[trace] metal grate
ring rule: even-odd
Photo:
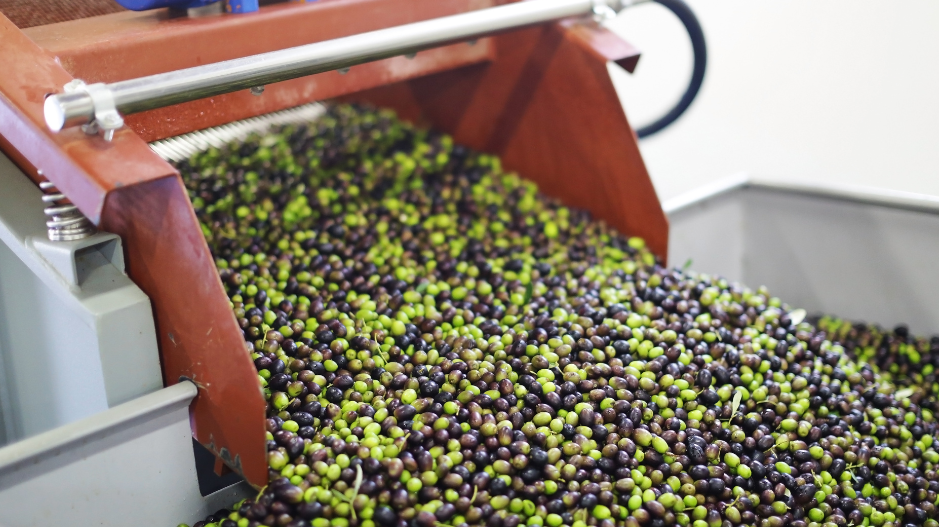
[[[179,161],[187,159],[195,153],[214,147],[218,148],[234,141],[242,140],[255,133],[261,134],[266,132],[275,126],[290,124],[305,124],[317,120],[325,111],[325,107],[320,103],[311,103],[289,109],[251,118],[166,139],[153,142],[149,147],[164,159],[170,161]]]
[[[112,0],[0,0],[0,12],[21,29],[119,12],[125,9]]]

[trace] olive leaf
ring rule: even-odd
[[[386,364],[391,361],[390,360],[389,356],[386,351],[382,350],[381,343],[375,342],[374,350],[370,343],[370,349],[373,354],[376,354],[384,360]]]
[[[688,258],[685,262],[682,267],[682,271],[684,272],[688,270],[693,264],[693,260],[692,258]]]
[[[727,419],[722,421],[728,424],[734,419],[737,414],[739,407],[741,403],[742,396],[742,392],[738,391],[735,391],[731,404],[732,413]]]
[[[351,503],[351,500],[343,493],[335,489],[331,489],[331,491],[335,497],[339,499],[339,500],[347,503]]]
[[[415,289],[416,292],[422,294],[426,291],[429,285],[429,282],[421,282]]]
[[[789,315],[792,325],[797,325],[801,323],[805,318],[807,314],[806,310],[799,308],[801,309],[796,309],[790,312]]]
[[[268,325],[264,323],[261,324],[262,336],[262,345],[261,343],[262,348],[266,346],[268,342],[268,333],[272,328]]]
[[[267,490],[269,485],[265,485],[264,487],[260,489],[256,496],[254,500],[256,503],[262,497],[263,493]]]
[[[528,304],[531,301],[533,293],[533,284],[534,283],[530,282],[526,285],[524,297],[524,304]]]
[[[356,478],[354,482],[353,488],[354,490],[352,499],[354,500],[357,496],[360,488],[363,481],[363,473],[361,465],[356,465]]]
[[[358,494],[361,485],[363,481],[363,474],[361,466],[356,466],[356,478],[353,485],[353,493],[351,498],[346,496],[345,494],[335,489],[331,489],[333,495],[342,501],[349,504],[353,519],[356,519],[356,514],[354,506],[354,502]]]
[[[737,413],[740,403],[741,396],[741,392],[737,391],[734,396],[732,403],[732,413],[724,422],[729,426],[730,422],[733,420]]]

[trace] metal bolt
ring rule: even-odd
[[[250,88],[251,95],[258,96],[262,95],[265,89],[265,86],[261,85],[259,86],[255,86]]]
[[[54,184],[48,181],[44,181],[39,184],[43,192],[42,199],[48,206],[43,210],[48,219],[46,223],[48,236],[51,241],[69,241],[81,239],[90,236],[96,232],[96,227],[69,201],[65,195],[56,188]],[[42,177],[44,173],[40,169],[37,174]]]

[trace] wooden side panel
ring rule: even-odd
[[[638,49],[608,29],[590,24],[577,23],[569,19],[558,24],[566,30],[573,41],[580,40],[582,45],[587,52],[593,54],[597,59],[615,63],[630,73],[634,72],[641,54]]]
[[[191,407],[193,432],[196,438],[259,488],[267,483],[264,425],[265,405],[256,371],[246,351],[241,331],[227,301],[227,297],[181,180],[173,177],[114,191],[108,195],[101,226],[104,230],[120,234],[125,243],[129,274],[136,284],[150,296],[156,317],[165,384],[173,384],[184,378],[194,381],[200,389]]]
[[[344,98],[395,108],[405,118],[437,127],[452,134],[457,141],[502,156],[504,166],[536,181],[545,193],[561,198],[570,205],[586,209],[627,234],[643,237],[658,256],[667,258],[668,223],[639,152],[638,146],[606,69],[608,59],[634,63],[639,53],[627,54],[628,46],[610,38],[614,36],[594,26],[559,23],[496,37],[498,57],[496,61],[371,90]]]
[[[222,456],[256,486],[267,483],[264,425],[265,406],[255,369],[244,349],[244,342],[180,178],[174,169],[158,157],[131,129],[120,130],[112,143],[85,135],[77,128],[54,135],[46,130],[41,111],[45,94],[59,90],[72,77],[6,19],[0,15],[0,106],[0,147],[37,180],[37,170],[63,190],[83,212],[104,229],[122,236],[129,277],[150,297],[155,315],[165,384],[173,384],[183,377],[195,380],[201,389],[191,408],[195,438]]]

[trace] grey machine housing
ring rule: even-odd
[[[669,254],[672,265],[682,266],[686,261],[694,271],[718,274],[754,288],[763,285],[794,308],[802,308],[812,315],[830,314],[853,321],[876,323],[888,328],[904,323],[916,334],[939,335],[939,197],[847,185],[811,183],[785,183],[756,179],[742,173],[662,203],[670,220]]]
[[[80,240],[49,242],[41,190],[7,158],[0,153],[0,344],[0,512],[0,526],[15,527],[58,525],[122,526],[143,521],[149,525],[175,525],[182,521],[193,523],[253,491],[245,482],[205,493],[205,473],[211,477],[211,461],[199,463],[202,447],[193,443],[188,408],[198,389],[189,381],[164,388],[151,305],[148,297],[126,276],[120,237],[101,232]]]
[[[163,387],[153,318],[149,298],[126,276],[120,237],[100,232],[76,241],[50,241],[47,236],[41,191],[5,157],[0,157],[0,268],[0,409],[3,425],[0,431],[0,444],[15,441],[97,413]]]

